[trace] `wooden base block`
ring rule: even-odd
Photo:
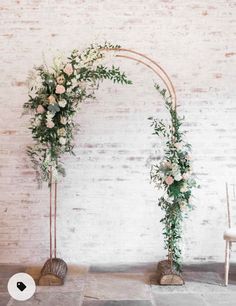
[[[157,279],[160,285],[183,285],[184,283],[184,281],[180,273],[179,273],[172,268],[171,270],[171,265],[170,261],[166,260],[162,260],[164,261],[159,262],[157,268]]]
[[[65,262],[61,259],[57,258],[53,258],[52,260],[48,259],[45,263],[41,271],[41,275],[39,281],[39,286],[59,286],[64,284],[65,277],[67,272],[67,266]]]

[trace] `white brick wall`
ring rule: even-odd
[[[123,0],[119,1],[45,0],[24,1],[2,0],[0,4],[0,47],[1,69],[0,96],[0,184],[1,188],[0,209],[0,262],[43,262],[48,254],[48,188],[37,189],[33,170],[25,152],[26,146],[32,142],[28,128],[28,117],[21,117],[22,105],[27,98],[26,75],[33,65],[41,63],[43,52],[48,59],[57,49],[67,52],[75,48],[83,48],[94,42],[110,41],[143,52],[159,62],[169,73],[176,87],[180,113],[186,116],[186,127],[189,131],[188,138],[193,145],[194,166],[202,188],[196,192],[195,204],[196,208],[184,228],[184,250],[185,260],[223,260],[224,246],[221,235],[225,225],[224,181],[236,175],[236,108],[235,104],[236,88],[235,62],[236,58],[236,2],[231,0],[206,1],[188,0]],[[60,230],[58,245],[60,255],[69,262],[135,262],[156,261],[164,255],[160,223],[161,213],[157,205],[157,195],[149,180],[149,171],[152,158],[161,152],[161,143],[152,134],[147,117],[156,113],[161,117],[165,116],[163,105],[152,86],[154,75],[144,67],[131,62],[117,61],[135,83],[132,87],[113,86],[108,81],[101,85],[96,101],[84,104],[78,117],[81,127],[76,139],[76,157],[66,157],[67,178],[60,184],[58,226]]]

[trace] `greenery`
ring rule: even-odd
[[[112,49],[121,47],[107,44],[102,46],[92,45],[80,54],[77,50],[73,50],[70,56],[64,60],[61,56],[54,58],[52,67],[48,68],[46,64],[35,68],[29,78],[29,99],[24,105],[25,111],[32,114],[30,127],[34,141],[33,145],[29,146],[27,151],[35,168],[39,182],[43,181],[51,182],[51,174],[54,181],[58,180],[59,175],[66,175],[61,158],[66,153],[73,154],[73,140],[76,129],[75,117],[79,110],[80,104],[87,99],[94,98],[94,92],[98,87],[99,82],[108,79],[115,83],[126,84],[132,83],[119,68],[113,66],[109,68],[102,64],[106,49]],[[166,108],[170,114],[171,123],[167,124],[163,120],[151,119],[155,135],[165,137],[166,145],[164,156],[160,163],[152,166],[151,177],[156,186],[164,191],[163,195],[159,200],[159,205],[166,214],[161,221],[164,226],[163,230],[165,246],[168,251],[169,258],[178,272],[181,268],[181,253],[180,242],[182,234],[182,222],[187,210],[192,208],[190,201],[192,190],[196,183],[191,174],[190,145],[184,141],[184,132],[180,132],[183,119],[178,117],[176,110],[173,106],[171,98],[167,95],[166,90],[161,90],[159,86],[154,85],[164,100]]]
[[[35,68],[29,78],[29,99],[24,105],[24,109],[31,112],[32,115],[30,127],[34,141],[33,145],[29,147],[27,151],[37,172],[37,176],[40,182],[43,180],[50,182],[50,174],[51,172],[54,180],[58,179],[59,174],[65,175],[65,170],[62,163],[61,158],[64,153],[68,153],[73,154],[73,138],[76,130],[75,115],[78,113],[81,102],[87,99],[94,98],[94,91],[98,86],[99,82],[108,79],[115,83],[128,84],[132,83],[120,69],[113,66],[109,68],[101,64],[104,57],[105,49],[119,48],[119,46],[114,46],[106,43],[105,45],[96,46],[92,45],[80,54],[78,50],[74,50],[68,58],[64,60],[60,57],[54,58],[53,66],[49,68],[45,65]]]
[[[196,182],[192,175],[191,160],[190,154],[191,146],[184,141],[185,132],[180,131],[184,120],[185,119],[178,116],[176,109],[173,105],[171,97],[167,95],[166,90],[161,90],[158,84],[155,87],[164,100],[166,108],[170,115],[171,121],[170,125],[162,120],[154,119],[151,117],[148,119],[152,120],[152,125],[154,129],[154,134],[164,137],[166,144],[163,159],[157,164],[152,166],[151,173],[151,178],[158,188],[163,189],[163,194],[158,204],[165,213],[164,217],[161,220],[164,226],[163,231],[165,246],[168,252],[168,258],[173,263],[173,267],[178,271],[180,271],[182,262],[180,245],[182,234],[182,221],[188,210],[193,208],[190,202],[190,200],[192,193],[192,188],[196,186]]]

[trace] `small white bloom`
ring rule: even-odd
[[[68,117],[67,122],[69,124],[73,123],[72,122],[72,118],[70,117]]]
[[[187,155],[186,158],[187,160],[191,160],[192,159],[190,155]]]
[[[73,88],[78,86],[78,82],[74,77],[71,82],[71,84]]]
[[[29,94],[33,97],[35,97],[36,93],[39,89],[43,87],[42,79],[39,73],[39,71],[35,70],[31,70],[29,74],[27,79],[27,83],[29,90]]]
[[[47,121],[52,121],[52,117],[53,118],[55,114],[54,114],[49,111],[47,111],[46,117]]]
[[[174,163],[172,165],[172,171],[175,172],[179,172],[179,168],[178,164]]]
[[[65,128],[60,128],[57,132],[58,136],[66,136],[66,132]]]
[[[164,197],[165,201],[171,204],[173,204],[174,198],[173,196],[170,197],[166,192],[163,197]]]
[[[180,171],[179,173],[177,173],[174,177],[174,178],[176,181],[180,181],[182,178]]]
[[[61,116],[60,120],[61,124],[66,125],[67,123],[67,118],[62,116]]]
[[[97,49],[93,49],[89,50],[89,52],[85,51],[85,52],[81,54],[81,59],[82,63],[78,63],[78,65],[84,66],[88,65],[88,66],[92,64],[92,62],[98,59],[99,57],[100,59],[100,51]]]
[[[61,145],[65,145],[66,143],[66,138],[62,137],[59,138],[59,142]]]
[[[182,187],[180,189],[181,193],[182,191],[183,193],[188,191],[188,186],[185,182]]]
[[[189,179],[190,175],[190,172],[187,172],[183,174],[182,177],[185,181],[186,180]]]
[[[179,203],[180,207],[181,211],[182,211],[186,210],[187,206],[187,203],[184,201],[182,201]]]
[[[162,179],[167,176],[165,174],[165,173],[160,171],[158,174],[159,178]]]
[[[33,126],[37,127],[41,125],[42,116],[40,115],[38,116],[36,116],[33,123]]]
[[[64,108],[66,106],[67,102],[64,98],[62,101],[61,99],[58,103],[60,107]]]
[[[66,59],[65,54],[61,53],[59,54],[53,58],[53,64],[54,68],[56,71],[60,71],[64,66],[64,64]]]
[[[57,181],[58,177],[58,172],[56,166],[52,166],[51,168],[52,174],[52,179],[53,181]]]

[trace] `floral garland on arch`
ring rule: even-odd
[[[65,170],[61,158],[66,153],[73,154],[73,139],[77,126],[75,122],[75,116],[79,113],[80,104],[87,99],[94,98],[94,90],[98,88],[100,82],[106,79],[122,84],[133,84],[119,68],[113,66],[109,68],[103,65],[101,61],[105,58],[104,49],[121,48],[107,43],[102,46],[91,46],[81,53],[74,49],[70,55],[65,61],[60,58],[55,58],[52,67],[48,68],[46,64],[35,68],[29,78],[29,99],[23,106],[25,113],[32,113],[30,129],[35,143],[28,147],[27,152],[35,168],[39,182],[46,181],[50,184],[52,181],[56,182],[60,175],[65,175]],[[159,206],[165,211],[165,215],[162,219],[165,244],[170,259],[177,271],[181,270],[181,252],[180,243],[182,232],[182,222],[187,210],[192,208],[190,201],[192,193],[192,188],[196,186],[196,182],[191,173],[191,159],[189,154],[191,146],[183,141],[184,133],[180,131],[183,120],[179,118],[172,104],[171,97],[167,96],[166,90],[162,90],[156,84],[155,87],[161,95],[171,118],[171,124],[167,124],[162,120],[150,118],[156,136],[163,136],[166,140],[165,154],[160,163],[151,167],[151,178],[158,188],[164,189],[164,194],[159,200]]]
[[[155,87],[162,97],[165,103],[166,108],[170,114],[171,124],[169,124],[161,120],[149,118],[152,122],[151,126],[154,126],[154,134],[165,138],[166,144],[164,155],[160,162],[151,168],[151,179],[155,184],[157,188],[163,190],[163,195],[159,199],[158,204],[165,213],[164,217],[160,221],[164,226],[163,231],[165,246],[168,252],[168,257],[176,270],[180,272],[182,264],[181,251],[180,245],[182,234],[182,222],[188,211],[193,208],[192,204],[190,202],[193,187],[197,187],[196,181],[192,174],[191,158],[190,153],[191,149],[191,145],[185,142],[183,137],[184,137],[185,132],[181,132],[181,128],[184,119],[179,117],[176,110],[173,106],[171,97],[167,95],[165,89],[161,90],[159,85],[155,85]]]
[[[65,170],[61,161],[61,158],[64,153],[69,153],[73,154],[73,136],[76,129],[76,125],[74,119],[79,110],[80,104],[83,100],[94,98],[94,91],[98,86],[99,82],[108,79],[115,83],[128,84],[132,83],[120,69],[113,66],[108,68],[99,63],[104,57],[104,49],[109,49],[118,48],[121,46],[106,44],[102,46],[95,46],[93,45],[81,53],[74,49],[70,56],[64,62],[60,57],[55,59],[52,67],[48,68],[46,64],[34,69],[29,78],[29,99],[23,106],[26,111],[31,111],[32,115],[30,128],[35,142],[32,146],[29,146],[27,152],[37,172],[37,177],[39,182],[46,181],[50,182],[50,173],[53,178],[56,182],[60,174],[65,176]]]

